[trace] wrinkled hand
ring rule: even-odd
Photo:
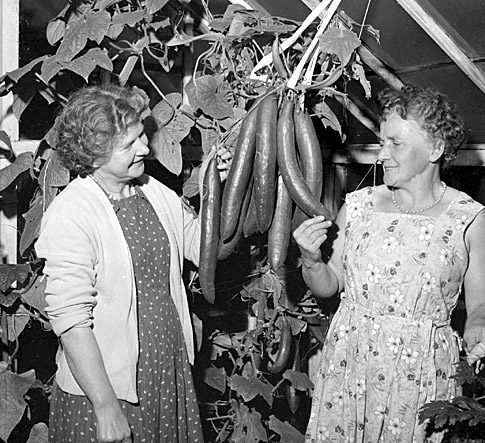
[[[227,179],[228,174],[232,163],[233,155],[232,151],[225,147],[220,147],[216,153],[218,160],[218,167],[221,179],[221,183],[222,182]],[[211,149],[215,150],[216,148],[215,146]]]
[[[473,364],[476,361],[485,356],[485,319],[478,315],[473,315],[473,312],[467,319],[464,334],[465,350],[468,355],[467,360],[469,364]]]
[[[131,430],[127,419],[118,403],[116,405],[95,409],[95,411],[97,422],[97,436],[99,443],[132,443]]]
[[[320,248],[321,246],[327,238],[327,232],[332,223],[331,221],[327,221],[324,216],[316,216],[318,217],[311,218],[305,221],[294,231],[293,236],[300,250],[303,261],[318,262],[322,259]]]

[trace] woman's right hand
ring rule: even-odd
[[[97,436],[99,443],[132,443],[131,433],[131,429],[127,419],[121,409],[121,408],[118,402],[117,404],[95,408],[95,413],[97,421]]]
[[[305,221],[294,231],[293,236],[300,250],[303,261],[320,262],[322,258],[320,247],[327,238],[327,232],[332,223],[331,221],[326,220],[324,216],[316,216]]]

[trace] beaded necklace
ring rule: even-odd
[[[432,208],[438,205],[442,200],[445,194],[446,188],[447,190],[447,185],[442,180],[441,183],[443,189],[439,197],[432,203],[426,207],[418,210],[408,210],[401,208],[397,202],[395,196],[395,192],[393,188],[391,191],[391,198],[394,205],[400,212],[407,214],[418,214],[427,211]]]
[[[90,174],[90,176],[94,181],[101,189],[106,195],[109,199],[113,201],[117,201],[123,198],[123,196],[121,196],[121,192],[119,197],[114,195],[103,186],[94,175],[95,174]],[[130,184],[130,192],[131,190],[132,184]]]

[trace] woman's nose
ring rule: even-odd
[[[386,143],[382,144],[378,153],[377,158],[379,162],[383,162],[385,160],[389,158],[388,151],[386,147]]]
[[[146,136],[147,135],[144,135],[138,139],[138,147],[139,155],[148,155],[149,151],[150,153],[150,149],[148,146],[148,140]]]

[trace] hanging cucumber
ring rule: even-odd
[[[227,242],[219,241],[218,260],[224,260],[230,256],[236,247],[243,234],[243,229],[247,215],[252,192],[252,179],[250,184],[246,190],[244,196],[236,230],[234,234]]]
[[[305,181],[297,161],[295,142],[295,133],[293,116],[294,102],[288,98],[284,103],[278,121],[278,128],[277,135],[278,139],[277,148],[277,160],[279,168],[285,184],[292,198],[295,202],[307,215],[312,216],[322,215],[331,220],[332,218],[330,212],[322,205],[320,201],[313,196]]]
[[[277,94],[274,92],[266,96],[261,102],[258,109],[258,116],[256,128],[255,154],[254,161],[254,198],[256,214],[256,221],[259,232],[264,232],[269,229],[273,216],[274,210],[275,194],[277,142],[276,137],[277,124],[278,102]]]
[[[302,173],[306,183],[310,191],[316,200],[320,201],[322,193],[323,181],[323,163],[320,145],[311,117],[305,110],[295,107],[294,114],[295,135],[296,143],[298,150]],[[294,230],[305,220],[309,217],[299,208],[297,208],[293,217],[292,230]]]
[[[291,236],[291,226],[293,202],[284,183],[283,179],[280,174],[278,178],[277,189],[277,194],[275,211],[272,223],[268,233],[268,258],[271,268],[275,271],[279,269],[284,263],[286,259]]]
[[[244,118],[241,125],[232,162],[224,188],[221,209],[221,237],[224,242],[231,237],[236,230],[237,226],[243,199],[251,174],[253,163],[255,148],[257,114],[257,103],[253,105]]]
[[[292,333],[290,324],[284,313],[281,315],[280,322],[281,322],[280,331],[281,332],[278,351],[275,358],[274,362],[268,362],[267,368],[270,373],[274,374],[278,374],[282,372],[286,367],[291,351]]]
[[[214,303],[215,297],[215,274],[217,261],[219,237],[220,190],[220,177],[217,165],[217,160],[215,156],[208,163],[203,179],[201,215],[201,238],[199,268],[199,280],[202,292],[208,302]]]
[[[293,414],[296,412],[300,404],[302,392],[295,389],[288,383],[285,388],[285,395],[290,409]],[[300,348],[300,341],[299,336],[295,339],[294,344],[295,346],[293,356],[293,361],[291,369],[295,371],[300,372],[301,367]]]

